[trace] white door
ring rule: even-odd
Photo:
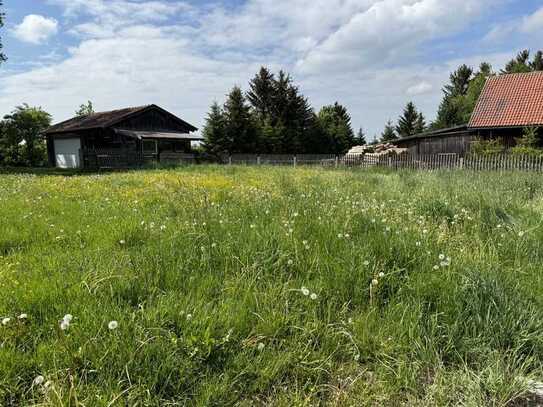
[[[54,147],[56,159],[56,166],[59,168],[80,168],[80,158],[79,151],[81,147],[81,143],[79,138],[69,138],[65,139],[54,139]]]

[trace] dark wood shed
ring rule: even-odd
[[[123,157],[129,161],[142,162],[149,158],[155,158],[159,160],[162,154],[185,154],[191,152],[191,141],[201,140],[201,136],[191,135],[197,128],[156,105],[149,105],[92,114],[73,118],[50,127],[45,133],[49,160],[51,165],[61,168],[84,168],[96,166],[95,157],[109,155],[114,160]],[[111,166],[126,166],[126,161],[118,165],[114,161]]]

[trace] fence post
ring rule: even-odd
[[[459,165],[460,169],[463,169],[464,167],[464,158],[462,157],[460,157],[459,161]]]
[[[260,155],[257,155],[257,165],[261,165],[261,159]]]
[[[231,165],[232,165],[232,157],[233,156],[229,155],[228,160],[228,164]]]
[[[339,164],[339,158],[336,154],[335,159],[335,168],[338,168]]]
[[[297,165],[297,157],[295,154],[293,157],[293,166],[296,167]]]

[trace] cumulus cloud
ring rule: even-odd
[[[330,35],[319,45],[298,62],[299,68],[308,72],[338,69],[358,69],[362,66],[372,66],[397,63],[401,60],[417,54],[416,47],[429,40],[453,34],[463,28],[482,13],[489,0],[451,0],[446,2],[437,0],[386,0],[379,2],[375,2],[368,9],[358,12],[346,23]]]
[[[31,14],[26,16],[21,23],[14,28],[13,32],[16,38],[17,38],[21,41],[35,44],[39,44],[45,41],[58,32],[58,23],[55,19],[44,17],[45,16]]]
[[[338,100],[350,109],[355,127],[362,126],[371,133],[380,131],[384,122],[400,113],[409,96],[426,115],[432,117],[441,96],[440,88],[454,67],[442,62],[431,64],[422,54],[422,47],[426,42],[459,32],[484,12],[490,0],[249,0],[227,8],[219,2],[205,3],[169,0],[46,0],[48,4],[61,7],[67,32],[75,36],[79,44],[67,50],[67,57],[17,73],[0,72],[0,111],[9,112],[15,105],[25,102],[44,106],[58,120],[67,119],[78,105],[89,99],[101,110],[156,102],[201,128],[212,100],[223,101],[226,93],[235,84],[244,86],[261,65],[269,65],[274,71],[282,68],[289,71],[316,108]]]

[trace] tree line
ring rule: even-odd
[[[344,153],[356,144],[365,143],[365,136],[362,130],[355,134],[351,124],[351,117],[346,108],[337,102],[331,105],[325,106],[316,114],[306,97],[302,95],[289,74],[281,71],[276,75],[263,66],[249,83],[249,89],[246,93],[236,85],[227,96],[225,103],[221,106],[216,102],[212,104],[203,130],[204,142],[204,151],[215,156],[226,154],[243,153],[279,154],[286,153]]]

